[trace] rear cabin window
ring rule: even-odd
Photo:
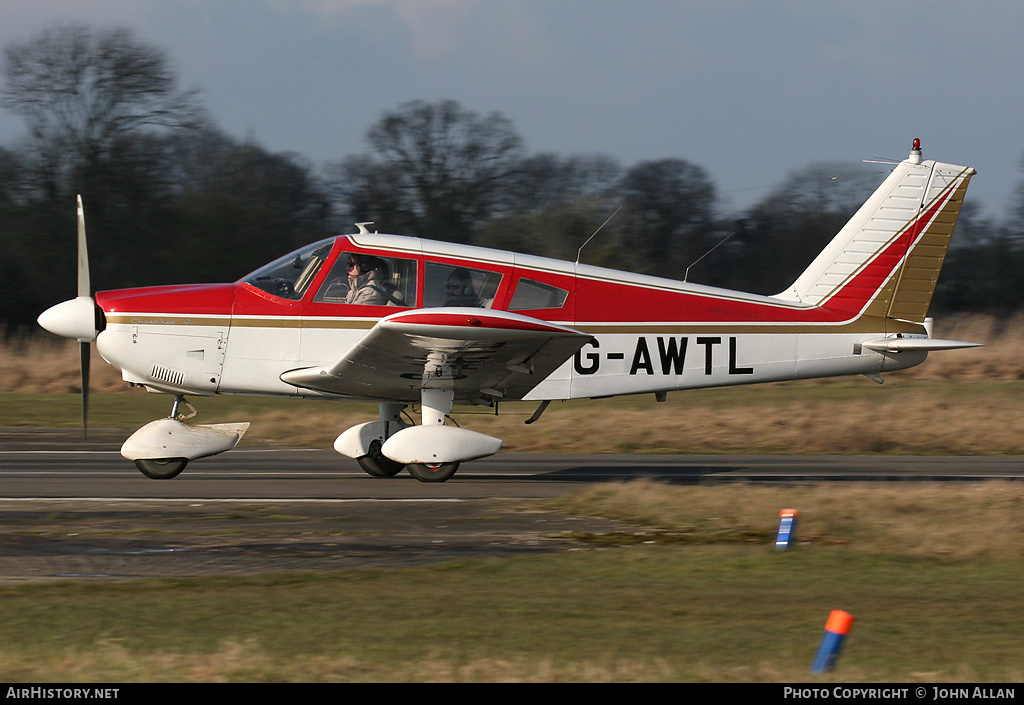
[[[411,260],[345,252],[341,252],[313,301],[327,303],[410,307],[416,305],[416,261]]]
[[[502,274],[486,270],[427,262],[425,266],[424,283],[424,307],[461,306],[491,308],[502,279]]]
[[[518,283],[508,308],[509,311],[558,308],[564,305],[568,294],[566,290],[543,283],[523,278]]]

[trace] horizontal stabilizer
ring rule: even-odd
[[[917,338],[900,337],[896,338],[887,338],[871,340],[862,343],[862,347],[881,352],[891,352],[896,353],[904,351],[932,351],[971,348],[983,346],[985,344],[962,341],[925,338]]]

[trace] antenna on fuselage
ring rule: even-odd
[[[577,259],[575,264],[579,264],[581,256],[582,250],[610,221],[621,209],[623,206],[619,206],[595,231],[581,246],[578,251]]]
[[[367,222],[359,222],[355,224],[359,230],[359,234],[371,234],[367,227],[368,226],[373,224],[372,220]]]
[[[688,274],[691,268],[694,266],[731,238],[737,232],[733,231],[697,259],[687,267],[684,273],[683,282],[688,281]]]

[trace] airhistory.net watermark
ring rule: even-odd
[[[8,687],[4,695],[8,699],[116,699],[120,688],[105,688],[99,687],[89,688],[33,687]]]

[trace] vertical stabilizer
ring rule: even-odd
[[[899,164],[831,242],[790,287],[776,297],[854,314],[863,313],[917,322],[924,321],[969,181],[975,172],[972,168],[921,160],[920,142],[916,139],[910,157]]]

